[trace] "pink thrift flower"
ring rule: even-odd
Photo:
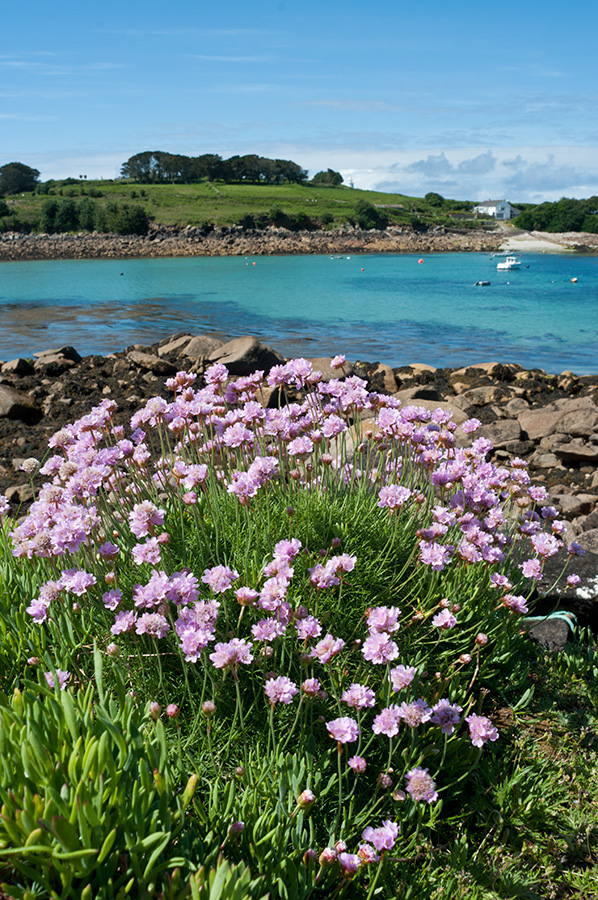
[[[570,587],[574,587],[580,584],[581,580],[580,576],[576,574],[572,574],[567,577],[567,585]]]
[[[118,608],[122,599],[122,592],[118,589],[114,589],[103,593],[102,600],[106,608],[112,611]]]
[[[443,734],[450,735],[454,733],[455,727],[460,721],[460,713],[464,710],[458,705],[451,705],[448,699],[442,699],[433,706],[433,714],[430,718],[430,722],[439,725]]]
[[[252,646],[251,644],[242,639],[234,638],[227,643],[218,642],[215,646],[215,651],[209,657],[215,668],[225,668],[236,667],[238,663],[249,664],[253,661],[253,656],[250,651]]]
[[[432,618],[432,624],[440,629],[447,630],[454,628],[457,623],[455,616],[447,609],[443,609]]]
[[[399,731],[401,717],[399,713],[399,708],[394,704],[382,710],[376,717],[372,727],[372,731],[377,734],[383,734],[389,737],[394,737]]]
[[[161,639],[166,635],[170,627],[168,622],[163,615],[156,613],[143,613],[137,620],[135,627],[136,634],[144,634]]]
[[[314,646],[309,654],[311,658],[316,659],[321,663],[325,664],[338,654],[344,646],[345,641],[340,638],[336,639],[330,634],[328,634]]]
[[[407,791],[414,800],[419,801],[424,801],[430,803],[436,801],[438,797],[435,784],[427,769],[416,767],[407,773],[406,777],[407,781]]]
[[[523,574],[526,578],[540,579],[542,576],[542,569],[540,561],[537,558],[525,560],[520,566]]]
[[[287,676],[280,676],[268,679],[265,684],[264,689],[272,705],[278,702],[285,704],[291,704],[293,697],[299,692],[297,687]]]
[[[381,633],[381,632],[392,633],[399,628],[398,619],[402,611],[397,607],[380,606],[370,609],[367,613],[368,630],[370,634]]]
[[[399,828],[398,824],[389,820],[385,820],[381,826],[377,828],[369,826],[365,828],[362,834],[363,839],[373,845],[378,852],[392,849],[399,835]]]
[[[348,760],[349,767],[353,769],[356,773],[361,774],[365,772],[367,764],[364,758],[356,755],[352,757]]]
[[[341,700],[351,707],[359,709],[367,707],[373,707],[375,704],[375,694],[373,690],[361,684],[353,683],[350,687],[342,693]]]
[[[115,635],[133,630],[137,617],[135,612],[131,611],[122,611],[115,616],[115,621],[111,628],[111,632]]]
[[[302,685],[302,689],[306,696],[316,696],[321,689],[320,681],[316,678],[311,678],[303,681]]]
[[[295,627],[299,638],[304,640],[319,637],[322,631],[321,625],[315,617],[308,615],[296,622]]]
[[[216,567],[206,569],[201,579],[203,583],[207,584],[210,589],[213,593],[223,593],[230,588],[232,582],[239,577],[239,573],[227,566],[221,565],[214,566]]]
[[[331,738],[342,744],[349,742],[353,742],[357,740],[360,733],[360,728],[357,722],[353,719],[349,717],[340,717],[325,724]]]
[[[505,594],[502,599],[503,604],[512,611],[522,614],[527,614],[529,611],[524,597],[519,595]]]
[[[430,718],[432,711],[428,706],[425,700],[421,698],[408,704],[404,701],[396,714],[401,718],[411,727],[417,727],[421,724],[427,722]]]
[[[390,678],[393,690],[394,691],[404,690],[411,684],[417,671],[416,667],[400,665],[390,670]]]
[[[375,664],[380,665],[384,664],[397,658],[399,652],[397,644],[391,640],[387,633],[376,633],[370,635],[365,641],[362,648],[362,652],[365,659]]]
[[[476,747],[481,748],[489,741],[496,741],[499,736],[498,730],[487,717],[480,716],[476,714],[472,714],[465,719],[469,727],[471,743]]]
[[[59,687],[61,691],[65,689],[70,678],[70,672],[56,669],[56,675]],[[54,674],[49,671],[44,673],[45,678],[48,685],[52,690],[55,686]]]

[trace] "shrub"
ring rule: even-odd
[[[3,629],[12,638],[4,650],[7,672],[17,671],[32,648],[56,681],[59,664],[86,683],[86,648],[92,639],[117,663],[112,678],[117,692],[121,670],[137,699],[157,720],[156,740],[160,746],[164,714],[172,764],[183,771],[190,765],[199,779],[186,841],[201,841],[211,867],[219,847],[232,865],[248,865],[256,892],[305,898],[325,884],[338,891],[356,881],[373,894],[377,883],[388,897],[400,869],[394,858],[413,860],[420,845],[475,802],[488,786],[482,775],[471,776],[483,753],[493,755],[501,738],[490,717],[495,705],[525,706],[531,696],[520,620],[545,558],[558,552],[562,530],[544,488],[533,488],[521,459],[502,469],[485,461],[491,444],[479,437],[467,448],[456,448],[453,422],[445,411],[398,405],[394,397],[372,394],[357,376],[327,382],[302,359],[233,381],[222,364],[208,368],[203,387],[194,388],[195,375],[181,372],[167,382],[174,399],[153,398],[131,418],[129,435],[113,422],[115,403],[106,399],[87,416],[55,434],[42,473],[53,479],[5,541]],[[481,423],[469,419],[462,429],[473,436]],[[331,361],[342,376],[344,357]],[[176,846],[181,867],[190,857]]]

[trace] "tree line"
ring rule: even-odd
[[[579,232],[598,233],[598,196],[593,196],[585,200],[578,200],[567,198],[563,198],[555,202],[546,202],[522,211],[514,221],[517,227],[527,230],[545,231],[550,233]]]
[[[216,154],[205,154],[195,157],[169,153],[164,151],[144,151],[129,158],[121,167],[121,176],[138,183],[172,183],[181,184],[194,183],[204,180],[237,183],[263,184],[304,183],[308,176],[307,171],[291,160],[271,159],[252,154],[242,156],[236,155],[226,159]]]

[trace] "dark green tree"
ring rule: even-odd
[[[443,196],[438,193],[434,192],[427,192],[424,198],[429,205],[433,207],[441,207],[444,202]]]
[[[0,167],[0,195],[21,193],[35,190],[39,180],[40,172],[36,169],[30,167],[18,162],[11,162]]]
[[[360,228],[366,230],[377,229],[381,230],[385,229],[388,223],[387,217],[379,212],[372,204],[365,200],[359,200],[355,207],[355,213],[357,218],[357,222]]]
[[[343,183],[343,179],[342,174],[329,168],[327,170],[318,172],[312,179],[312,184],[337,186]]]

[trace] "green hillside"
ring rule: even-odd
[[[204,181],[193,184],[139,184],[124,180],[79,181],[68,179],[39,184],[35,191],[5,196],[5,208],[0,210],[0,230],[71,231],[143,231],[148,221],[165,226],[227,226],[239,224],[247,228],[277,225],[292,228],[334,228],[348,223],[366,228],[383,228],[389,225],[410,225],[423,229],[435,225],[480,227],[470,213],[472,204],[466,201],[443,200],[435,194],[426,199],[379,192],[309,184],[254,185]]]

